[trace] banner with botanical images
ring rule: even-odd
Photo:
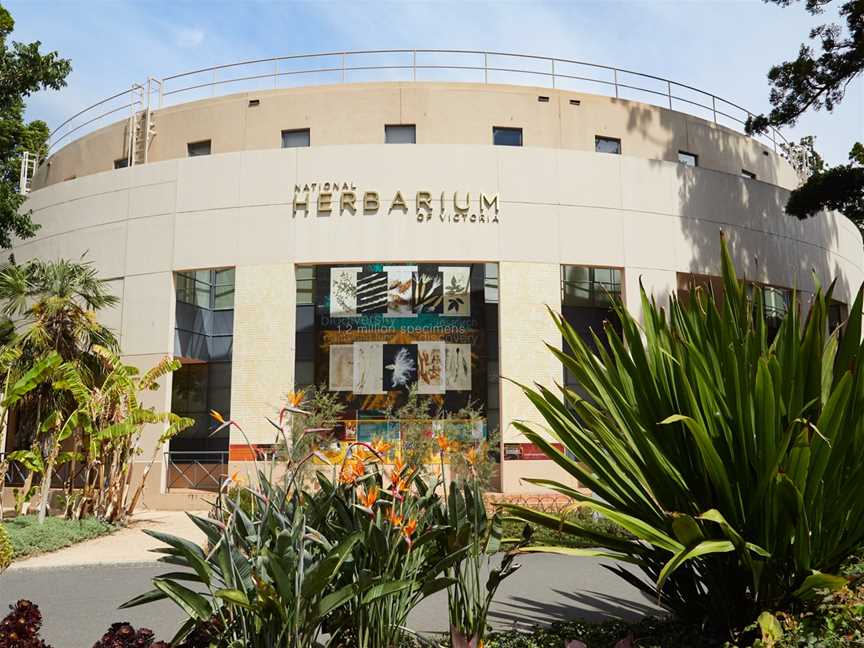
[[[412,390],[432,404],[431,411],[455,413],[468,406],[485,413],[487,390],[488,337],[484,291],[484,264],[404,264],[383,263],[346,266],[315,266],[315,299],[314,359],[315,383],[338,395],[344,407],[345,436],[369,436],[373,430],[373,420],[380,424],[386,413],[404,404]],[[472,425],[466,436],[476,435],[478,428]]]

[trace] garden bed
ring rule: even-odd
[[[40,526],[36,515],[25,515],[2,521],[2,526],[9,534],[13,549],[13,560],[53,551],[111,533],[118,527],[93,518],[84,519],[79,521],[49,516]]]

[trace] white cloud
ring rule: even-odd
[[[205,37],[205,33],[203,29],[195,27],[197,28],[183,28],[176,31],[175,36],[175,42],[178,47],[187,49],[196,48],[201,45]]]

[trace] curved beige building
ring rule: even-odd
[[[402,402],[411,384],[437,406],[454,412],[472,400],[480,416],[460,429],[468,441],[486,435],[501,443],[500,487],[506,492],[534,489],[521,479],[557,473],[514,429],[512,421],[537,418],[512,381],[552,384],[567,379],[542,342],[562,342],[544,307],[562,310],[583,331],[609,317],[609,294],[618,295],[637,313],[639,283],[659,300],[719,274],[719,233],[726,232],[741,275],[768,288],[769,313],[782,318],[792,288],[812,293],[815,275],[823,282],[837,278],[835,317],[839,319],[864,275],[861,235],[851,222],[834,212],[801,222],[785,215],[782,207],[798,176],[779,154],[741,133],[688,114],[633,101],[540,87],[465,83],[390,82],[343,84],[250,92],[186,103],[151,112],[145,164],[131,129],[138,120],[115,123],[70,142],[39,167],[26,206],[42,229],[13,249],[16,259],[78,257],[86,252],[122,299],[105,320],[119,332],[125,358],[146,368],[168,353],[182,358],[185,366],[154,395],[155,406],[199,417],[200,425],[165,448],[162,471],[154,471],[145,502],[152,506],[184,506],[199,490],[216,487],[228,461],[245,461],[250,454],[242,439],[208,435],[206,411],[218,408],[243,424],[253,444],[267,446],[275,441],[265,417],[273,415],[291,388],[315,383],[336,394],[347,406],[336,428],[341,438],[399,437],[399,427],[382,420],[388,402]],[[146,457],[160,431],[148,431]]]

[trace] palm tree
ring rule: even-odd
[[[15,335],[10,344],[16,351],[16,358],[5,370],[5,384],[12,384],[51,352],[56,352],[62,361],[72,365],[93,384],[98,384],[101,365],[93,350],[96,345],[116,351],[119,346],[115,335],[97,321],[96,311],[116,305],[119,299],[111,293],[108,282],[99,278],[94,264],[83,259],[79,262],[65,260],[49,261],[33,260],[20,265],[12,262],[0,268],[0,313],[11,321]],[[52,470],[59,451],[58,437],[64,422],[77,406],[68,391],[54,389],[48,381],[29,392],[19,405],[17,422],[18,442],[25,441],[35,447],[42,446],[41,452],[46,469],[43,478],[43,496],[40,505],[40,518],[44,518]]]

